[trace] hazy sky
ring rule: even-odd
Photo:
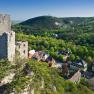
[[[48,15],[60,17],[68,17],[73,16],[71,17],[78,16],[94,16],[94,0],[0,0],[0,13],[4,13],[9,14],[11,15],[12,19],[17,20],[22,20],[30,18],[37,16],[44,15]]]

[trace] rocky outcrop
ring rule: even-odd
[[[0,86],[4,85],[8,83],[12,82],[13,79],[15,75],[15,73],[10,73],[10,74],[4,77],[1,81]]]

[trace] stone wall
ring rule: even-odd
[[[23,58],[27,59],[28,57],[28,42],[26,41],[17,41],[16,44],[16,50],[19,54],[19,56],[21,59],[25,59]]]
[[[19,41],[21,42],[16,42],[16,48],[15,45],[15,32],[11,31],[11,25],[10,16],[6,14],[0,14],[0,59],[8,59],[9,61],[13,61],[15,57],[15,47],[16,49],[19,53],[20,58],[28,58],[28,42],[27,41],[25,42]]]
[[[9,61],[14,61],[15,59],[15,32],[11,31],[9,34],[8,39],[7,43],[8,41],[7,48],[8,46],[7,50],[7,54],[8,52],[7,56]]]
[[[0,59],[8,59],[9,61],[13,61],[15,56],[15,32],[11,31],[10,33],[3,33],[2,37],[1,35],[0,38]]]
[[[5,32],[7,32],[11,31],[11,25],[10,16],[6,14],[0,14],[0,35]]]
[[[2,34],[4,35],[0,36],[0,59],[6,59],[7,57],[7,44],[8,34],[4,33]]]
[[[15,56],[15,32],[11,31],[11,25],[10,16],[6,14],[0,14],[0,59],[8,59],[9,61],[13,61]]]

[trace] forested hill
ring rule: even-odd
[[[94,25],[94,17],[74,17],[60,18],[49,16],[41,16],[33,18],[32,18],[25,21],[21,23],[20,24],[20,25],[31,26],[32,29],[53,29],[62,28],[63,27],[64,28],[69,27],[75,25],[89,25],[87,26],[92,25]]]
[[[17,32],[15,33],[20,32],[22,32],[26,34],[31,34],[36,36],[37,35],[41,36],[56,37],[52,35],[57,35],[59,39],[63,39],[69,41],[71,41],[77,44],[88,46],[90,46],[94,47],[94,17],[74,17],[60,18],[49,16],[38,16],[40,17],[36,17],[25,21],[18,24],[12,26],[13,31]]]
[[[61,26],[63,23],[62,19],[50,16],[38,16],[40,17],[36,17],[25,21],[19,24],[21,25],[25,25],[33,27],[31,28],[34,29],[43,29],[41,28],[46,29],[55,29]]]

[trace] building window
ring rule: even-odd
[[[25,44],[22,45],[25,47]]]
[[[23,52],[25,55],[25,50]]]
[[[12,37],[12,32],[11,35]]]
[[[20,48],[20,45],[17,46]]]

